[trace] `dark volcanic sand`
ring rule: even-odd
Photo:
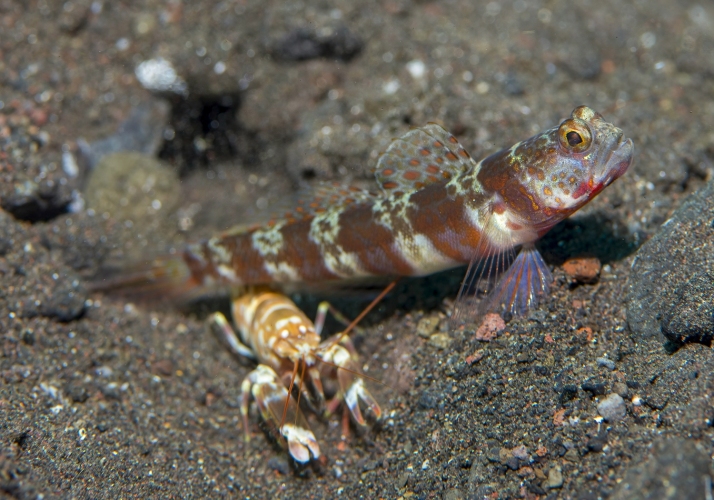
[[[714,147],[714,8],[705,2],[498,2],[389,0],[288,3],[262,0],[189,2],[149,0],[138,2],[0,0],[0,205],[0,333],[0,491],[9,498],[190,497],[309,498],[703,498],[710,481],[714,414],[711,348],[698,343],[666,350],[659,335],[633,335],[627,324],[624,296],[636,251],[689,195],[711,178]],[[239,414],[240,384],[250,367],[233,358],[208,331],[199,312],[146,307],[86,292],[83,283],[105,265],[139,258],[240,223],[252,222],[303,184],[329,179],[369,186],[375,159],[391,138],[428,121],[441,121],[476,158],[496,151],[558,122],[580,103],[596,108],[635,141],[637,161],[626,175],[542,241],[540,247],[556,278],[551,298],[525,318],[513,320],[493,342],[479,342],[471,331],[449,331],[443,320],[458,286],[459,274],[409,283],[384,303],[355,339],[367,373],[390,385],[371,385],[387,416],[379,428],[341,442],[339,419],[310,421],[327,460],[304,471],[291,471],[286,452],[271,446],[255,423],[251,442],[244,443]],[[151,94],[138,83],[134,70],[142,61],[161,57],[172,64],[189,94]],[[566,259],[594,255],[605,265],[596,284],[575,284],[561,266]],[[131,147],[150,158],[97,165],[91,176],[88,168],[104,151]],[[79,174],[63,169],[63,150],[77,157]],[[62,214],[71,199],[74,212]]]

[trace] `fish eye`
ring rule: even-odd
[[[569,151],[581,153],[589,149],[592,142],[592,135],[589,127],[584,121],[571,118],[563,122],[560,126],[558,132],[559,140],[562,147]]]
[[[573,131],[566,133],[566,136],[567,140],[570,145],[571,146],[575,146],[583,142],[583,140],[581,136],[577,132]]]

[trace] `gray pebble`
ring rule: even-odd
[[[74,273],[68,271],[63,274],[45,301],[43,301],[39,307],[39,313],[44,316],[49,317],[55,317],[60,321],[67,322],[78,318],[84,313],[87,294],[86,290],[77,278],[75,278]]]
[[[446,349],[450,346],[452,341],[448,334],[444,333],[438,333],[429,337],[428,344],[442,350]]]
[[[409,472],[405,472],[401,474],[400,475],[395,482],[395,486],[399,489],[406,487],[410,477],[410,473]]]
[[[337,25],[331,27],[325,26],[318,30],[311,30],[303,28],[296,29],[287,34],[275,44],[272,51],[275,57],[285,60],[294,61],[301,61],[325,57],[347,61],[359,53],[363,45],[362,40],[343,25]]]
[[[605,367],[611,371],[615,369],[615,362],[608,358],[602,357],[596,359],[598,366],[600,366]]]
[[[440,320],[438,316],[431,316],[422,318],[418,323],[416,330],[417,335],[423,338],[428,338],[435,332],[438,327]]]
[[[286,475],[290,473],[290,467],[288,461],[283,457],[276,457],[278,456],[269,458],[267,465],[272,469],[276,471],[282,475]]]
[[[156,155],[163,142],[164,129],[168,121],[169,107],[166,103],[155,98],[133,108],[125,121],[121,123],[116,133],[109,137],[97,141],[90,144],[82,140],[78,141],[80,151],[90,169],[95,168],[101,159],[111,153],[133,151],[152,157]]]
[[[548,474],[548,478],[545,483],[545,487],[548,489],[556,489],[562,487],[563,483],[563,478],[562,471],[560,467],[555,467],[550,470]]]
[[[452,488],[445,493],[443,497],[444,500],[462,500],[464,497],[462,493],[459,489],[455,488]]]
[[[619,394],[611,393],[597,405],[598,412],[603,418],[609,422],[612,422],[620,420],[626,416],[626,407],[624,399]]]

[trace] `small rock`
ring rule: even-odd
[[[602,357],[596,359],[598,366],[601,366],[606,368],[612,371],[616,368],[615,362],[608,358]]]
[[[121,400],[121,394],[119,386],[115,383],[110,383],[100,387],[100,389],[105,398],[110,399],[117,400]]]
[[[483,358],[483,352],[481,351],[477,351],[472,354],[468,356],[465,358],[465,362],[470,366],[479,361]]]
[[[597,405],[598,413],[609,422],[612,422],[620,420],[626,416],[626,407],[624,399],[619,394],[611,393]]]
[[[520,463],[519,459],[515,457],[511,457],[506,463],[506,464],[509,468],[510,469],[515,471],[519,469],[520,465]]]
[[[561,404],[571,400],[577,397],[578,389],[576,385],[569,384],[562,387],[560,400]]]
[[[513,454],[511,450],[507,448],[500,448],[498,451],[499,462],[503,465],[507,464],[509,460],[513,458]]]
[[[152,371],[159,375],[165,376],[169,376],[173,374],[174,370],[173,362],[168,359],[156,360],[152,365]]]
[[[435,391],[424,391],[421,395],[418,401],[419,406],[424,409],[436,409],[441,399],[440,394]]]
[[[291,61],[301,61],[325,57],[348,61],[361,51],[363,44],[362,40],[354,34],[344,25],[326,26],[318,30],[302,28],[297,28],[286,35],[273,46],[272,53],[276,58]]]
[[[267,464],[269,468],[278,472],[283,475],[288,475],[290,472],[290,467],[288,461],[284,457],[280,456],[281,457],[274,456],[269,459]]]
[[[521,460],[528,461],[529,457],[527,449],[524,445],[519,445],[521,446],[514,447],[512,450],[513,456]]]
[[[431,337],[438,327],[440,320],[439,316],[431,316],[422,318],[418,323],[416,330],[417,335],[423,338],[427,338]]]
[[[560,467],[551,468],[548,474],[548,478],[544,485],[548,489],[557,489],[563,486],[563,478],[562,471]]]
[[[582,283],[592,283],[596,282],[599,276],[601,268],[601,263],[598,258],[591,257],[589,258],[575,258],[567,260],[563,265],[564,272],[576,281]]]
[[[590,393],[592,397],[597,396],[604,395],[606,391],[606,387],[604,383],[594,381],[590,380],[586,380],[581,386],[582,389]]]
[[[569,461],[571,462],[575,462],[579,461],[580,456],[576,448],[571,448],[565,453],[564,458]]]
[[[89,394],[86,388],[82,385],[76,383],[72,383],[67,386],[65,390],[66,394],[70,397],[73,402],[78,403],[83,403],[89,398]]]
[[[460,490],[456,488],[452,488],[445,493],[443,497],[444,500],[463,500],[464,497]]]
[[[140,84],[146,89],[159,94],[177,94],[183,96],[188,96],[188,87],[185,81],[177,72],[172,63],[161,57],[145,60],[138,64],[135,70],[135,75]]]
[[[78,318],[84,313],[87,294],[86,290],[74,273],[67,271],[57,283],[45,301],[43,301],[39,308],[39,313],[44,316],[57,318],[60,321],[67,322]]]
[[[492,341],[497,335],[501,331],[506,327],[504,320],[500,315],[494,313],[490,313],[485,315],[475,335],[476,340],[487,341]]]
[[[529,466],[522,466],[518,469],[517,473],[519,477],[526,478],[531,478],[535,477],[534,474],[533,468]]]
[[[28,329],[23,330],[22,334],[21,335],[21,340],[27,345],[34,345],[35,339],[35,335],[33,330],[28,328]]]
[[[629,395],[629,390],[626,383],[620,382],[613,384],[613,392],[619,394],[623,399],[628,397]]]
[[[151,157],[156,156],[164,140],[163,135],[168,119],[170,108],[164,100],[152,99],[133,108],[125,121],[119,125],[118,130],[111,136],[89,144],[84,141],[78,141],[79,150],[89,169],[95,168],[103,157],[113,153],[130,151],[144,154]]]
[[[92,2],[88,0],[73,1],[68,7],[61,9],[57,20],[62,31],[71,35],[75,35],[79,32],[86,26],[91,15],[91,8]]]
[[[369,460],[363,464],[362,469],[363,472],[371,471],[377,468],[381,463],[381,461],[377,460]]]
[[[608,433],[604,430],[600,430],[602,431],[587,441],[587,450],[594,452],[602,452],[604,448],[608,442]]]
[[[500,453],[501,448],[496,447],[492,447],[487,449],[486,454],[486,459],[491,462],[495,463],[499,463],[501,462]]]
[[[409,472],[405,472],[401,474],[400,474],[395,483],[395,486],[399,489],[405,488],[407,484],[411,474]]]
[[[452,341],[451,337],[446,333],[438,333],[430,336],[428,341],[429,345],[436,347],[442,350],[447,349],[451,345]]]

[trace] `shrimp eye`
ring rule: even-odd
[[[577,132],[573,131],[566,133],[566,137],[568,142],[570,146],[575,146],[583,142],[582,137]]]
[[[589,149],[592,142],[592,133],[585,121],[575,118],[571,118],[564,121],[560,126],[558,132],[559,140],[562,147],[569,151],[581,153]]]

